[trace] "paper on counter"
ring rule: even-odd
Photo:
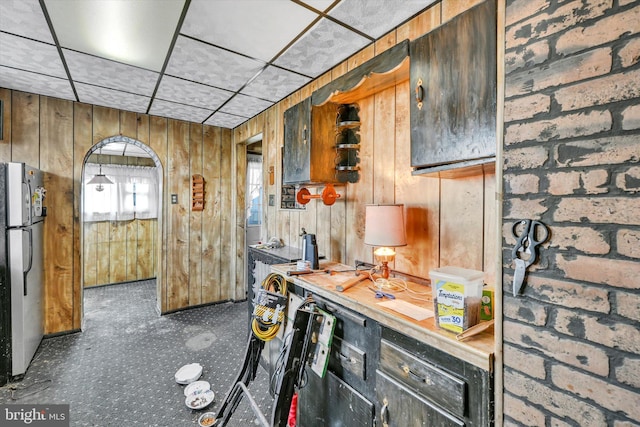
[[[393,310],[410,317],[418,321],[424,320],[434,316],[433,310],[426,309],[405,301],[396,299],[394,300],[390,300],[378,303],[381,306]]]

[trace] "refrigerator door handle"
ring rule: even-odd
[[[25,184],[26,184],[26,188],[28,197],[28,200],[25,200],[25,208],[27,211],[27,216],[28,220],[27,224],[30,225],[33,223],[33,209],[32,211],[33,195],[31,185],[31,183],[27,180]]]
[[[32,229],[30,228],[22,231],[28,233],[29,239],[29,257],[27,267],[23,273],[24,278],[23,282],[24,290],[24,296],[27,296],[28,292],[27,285],[27,274],[31,271],[33,263],[33,236]]]

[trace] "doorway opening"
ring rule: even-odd
[[[257,141],[251,141],[247,144],[246,163],[246,181],[245,204],[246,245],[253,245],[261,241],[262,229],[263,205],[263,168],[262,145],[262,138]]]
[[[163,170],[160,160],[152,149],[140,141],[122,136],[113,136],[98,142],[85,155],[83,164],[81,194],[80,228],[81,232],[82,314],[84,319],[84,290],[89,288],[120,283],[146,283],[146,289],[155,289],[156,310],[160,312],[161,291],[160,274],[162,219],[162,188]],[[148,281],[155,282],[154,286],[148,287]]]

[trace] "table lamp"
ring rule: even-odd
[[[393,261],[395,257],[395,252],[393,247],[406,246],[406,241],[403,214],[404,205],[400,204],[392,205],[366,205],[365,232],[364,244],[377,247],[373,252],[377,262],[381,264],[381,274],[386,280],[389,276],[389,270],[388,263]]]

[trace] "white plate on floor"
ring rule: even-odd
[[[184,390],[184,395],[187,396],[191,394],[201,393],[206,391],[210,389],[210,383],[206,381],[195,381],[186,386]]]
[[[215,396],[213,390],[207,390],[203,392],[191,394],[186,397],[185,402],[186,406],[192,409],[201,409],[207,406],[213,402]]]
[[[182,366],[175,374],[175,381],[180,384],[189,384],[197,380],[201,376],[203,368],[199,363],[193,363]]]

